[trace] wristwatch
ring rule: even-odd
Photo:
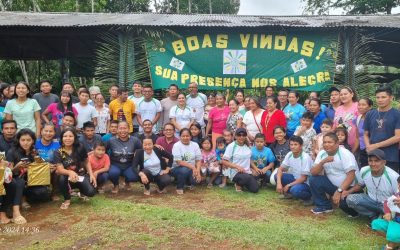
[[[338,193],[342,193],[343,191],[343,189],[342,188],[338,188],[337,191]]]

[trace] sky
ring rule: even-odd
[[[241,3],[238,15],[303,15],[304,4],[301,0],[241,0]],[[345,14],[342,9],[334,9],[328,14],[335,15]],[[400,13],[400,7],[393,9],[393,14]]]

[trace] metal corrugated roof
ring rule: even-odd
[[[378,15],[356,16],[254,16],[232,15],[220,15],[194,14],[190,15],[170,14],[142,13],[123,14],[109,13],[39,13],[17,12],[0,12],[0,26],[43,27],[85,27],[108,26],[120,25],[137,26],[162,26],[166,27],[170,26],[205,27],[264,27],[269,26],[322,28],[331,27],[369,27],[400,28],[400,15]]]

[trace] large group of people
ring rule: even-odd
[[[371,99],[364,97],[359,99],[351,87],[330,87],[330,105],[323,105],[317,92],[311,92],[302,106],[299,93],[293,90],[281,89],[277,92],[269,85],[261,99],[246,95],[243,90],[237,90],[232,99],[221,93],[200,94],[198,83],[190,83],[186,92],[172,84],[167,91],[167,97],[160,101],[154,98],[153,88],[138,81],[133,83],[131,96],[128,89],[113,84],[109,90],[109,97],[105,98],[97,86],[79,88],[75,97],[74,85],[65,83],[59,96],[51,93],[52,87],[50,81],[41,81],[40,92],[32,95],[28,84],[19,81],[16,85],[0,84],[1,104],[1,122],[0,151],[5,153],[2,161],[4,193],[0,197],[0,218],[2,224],[13,222],[17,224],[27,223],[21,212],[21,207],[29,208],[31,202],[39,202],[64,196],[60,209],[68,209],[71,203],[71,196],[76,195],[84,199],[106,191],[106,184],[111,185],[111,192],[117,194],[122,186],[129,191],[133,182],[141,182],[144,187],[144,195],[151,195],[150,183],[155,183],[158,193],[165,193],[168,186],[175,182],[177,194],[183,195],[185,188],[191,189],[202,182],[210,188],[217,186],[224,188],[229,181],[233,183],[237,192],[246,191],[256,193],[261,188],[274,186],[284,199],[301,199],[305,206],[314,206],[311,210],[314,214],[329,213],[336,205],[351,217],[368,216],[373,229],[387,232],[388,243],[386,248],[390,249],[400,243],[399,149],[400,137],[400,111],[392,106],[393,96],[391,88],[381,87],[376,90],[376,109]],[[38,156],[48,163],[51,185],[28,186],[29,168]],[[7,167],[11,170],[11,176],[5,175]],[[7,210],[11,209],[12,220],[7,215]]]

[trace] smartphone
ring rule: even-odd
[[[26,158],[21,158],[21,161],[25,162],[29,162],[29,158],[25,157]]]

